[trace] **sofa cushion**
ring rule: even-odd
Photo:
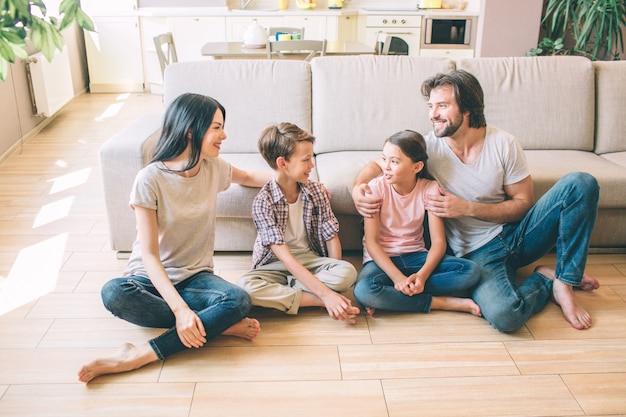
[[[312,106],[313,132],[317,139],[316,148],[317,153],[348,150],[382,151],[383,140],[399,130],[412,129],[425,133],[431,130],[432,126],[428,118],[428,107],[426,101],[421,94],[421,83],[427,78],[439,72],[448,72],[454,68],[453,61],[444,58],[397,56],[362,56],[319,57],[312,60],[311,65],[313,74],[312,87]]]
[[[351,194],[355,179],[362,168],[370,162],[380,157],[381,151],[354,151],[332,152],[323,153],[316,156],[316,164],[320,182],[323,183],[331,194],[331,206],[335,214],[345,214],[358,215],[352,199]],[[379,143],[382,151],[382,138]]]
[[[594,147],[594,107],[595,93],[594,70],[590,60],[583,57],[558,57],[473,58],[459,59],[456,64],[457,69],[464,69],[476,76],[482,85],[485,96],[485,113],[488,124],[496,126],[513,134],[518,138],[524,149],[562,149],[591,151]]]
[[[626,151],[622,152],[620,152],[608,153],[602,154],[601,157],[605,159],[623,167],[626,169]]]
[[[593,63],[596,73],[596,114],[597,124],[595,152],[599,154],[614,152],[626,151],[626,141],[623,136],[626,132],[626,119],[624,115],[626,107],[626,61],[599,61]]]
[[[216,212],[217,217],[242,218],[252,219],[252,201],[261,188],[247,187],[232,183],[228,189],[218,194]],[[233,154],[221,153],[220,156],[234,166],[241,169],[256,171],[262,171],[273,172],[259,153],[242,154]]]
[[[599,208],[603,209],[612,208],[622,208],[626,206],[626,193],[624,193],[626,181],[626,169],[607,160],[591,152],[577,151],[543,151],[532,150],[525,151],[534,185],[535,197],[542,195],[559,179],[568,172],[577,171],[587,172],[594,176],[598,181],[600,188]]]
[[[199,62],[183,62],[170,65],[166,68],[164,84],[164,101],[166,106],[176,97],[182,93],[193,92],[208,95],[219,101],[226,109],[225,130],[228,136],[222,147],[222,153],[257,153],[257,139],[263,129],[269,125],[286,121],[294,123],[307,131],[311,131],[311,74],[309,62],[284,60],[210,60]]]

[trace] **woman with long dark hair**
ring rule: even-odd
[[[224,127],[226,111],[220,103],[209,97],[197,94],[183,94],[175,99],[166,110],[161,134],[155,147],[153,160],[137,174],[130,198],[130,205],[136,214],[137,236],[124,276],[107,281],[101,292],[105,307],[114,315],[137,325],[156,328],[169,328],[163,334],[139,346],[127,343],[113,356],[94,360],[79,370],[79,380],[85,383],[100,375],[130,371],[184,350],[203,347],[209,340],[223,334],[251,340],[260,332],[259,321],[247,317],[251,304],[249,296],[245,291],[215,275],[213,261],[217,193],[228,188],[231,183],[260,187],[270,178],[271,173],[249,172],[238,169],[219,157],[221,144],[226,138]]]

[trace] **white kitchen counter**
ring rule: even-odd
[[[368,15],[374,14],[379,15],[424,15],[465,16],[478,16],[479,12],[455,9],[422,9],[400,8],[388,9],[380,7],[372,7],[360,8],[348,7],[340,9],[331,9],[320,7],[312,10],[292,9],[283,10],[271,9],[255,9],[255,8],[240,10],[236,9],[230,10],[226,7],[140,7],[137,11],[137,16],[150,17],[189,17],[222,16],[226,17],[249,16],[341,16]]]

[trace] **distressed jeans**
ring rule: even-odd
[[[358,277],[354,290],[355,297],[363,306],[392,311],[417,312],[429,312],[433,296],[449,295],[453,293],[466,291],[475,286],[480,278],[480,270],[474,263],[462,258],[446,255],[433,272],[426,282],[422,293],[409,296],[395,289],[393,281],[374,261],[367,262],[363,267]],[[416,252],[389,258],[401,272],[408,276],[420,270],[425,263],[427,252]]]
[[[101,293],[104,305],[112,314],[131,323],[146,327],[159,328],[169,328],[166,332],[148,342],[159,358],[163,360],[175,353],[189,349],[180,341],[175,325],[175,317],[169,306],[161,296],[148,278],[140,276],[130,276],[110,280],[103,287]],[[250,297],[244,290],[205,270],[179,283],[175,287],[185,302],[198,316],[204,325],[207,341],[217,337],[230,327],[245,318],[251,307]]]
[[[482,270],[481,280],[471,296],[479,306],[484,317],[499,331],[512,332],[524,325],[528,319],[545,307],[552,294],[552,281],[540,273],[534,272],[516,287],[515,280],[515,271],[519,268],[534,262],[555,248],[557,261],[555,270],[557,279],[569,285],[580,286],[585,269],[590,237],[596,220],[599,192],[599,187],[595,178],[587,173],[575,172],[563,176],[547,193],[542,196],[520,222],[505,225],[501,233],[482,247],[464,256],[478,264]]]

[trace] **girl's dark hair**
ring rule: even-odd
[[[182,154],[190,143],[191,149],[189,163],[180,171],[185,171],[195,166],[200,158],[203,139],[205,134],[210,127],[217,110],[221,111],[225,122],[226,114],[225,109],[217,100],[204,95],[192,93],[184,93],[172,101],[166,110],[161,133],[153,152],[152,162],[170,160]]]
[[[390,143],[399,147],[401,151],[415,163],[420,162],[424,162],[424,167],[417,175],[418,179],[420,177],[428,179],[434,179],[427,170],[427,161],[428,157],[427,153],[425,140],[420,133],[410,130],[406,130],[396,133],[387,139],[386,139],[385,143]]]
[[[432,90],[438,87],[449,86],[453,89],[454,96],[461,112],[470,112],[469,125],[472,128],[479,128],[486,127],[486,121],[484,113],[484,94],[481,85],[475,76],[468,72],[463,70],[456,70],[445,74],[441,73],[434,75],[423,82],[421,90],[423,96],[428,100]]]
[[[288,161],[295,152],[297,143],[304,141],[315,143],[315,137],[308,132],[302,129],[293,123],[284,122],[277,125],[273,125],[266,128],[261,134],[258,143],[258,148],[260,153],[272,169],[277,169],[277,158],[282,157]]]

